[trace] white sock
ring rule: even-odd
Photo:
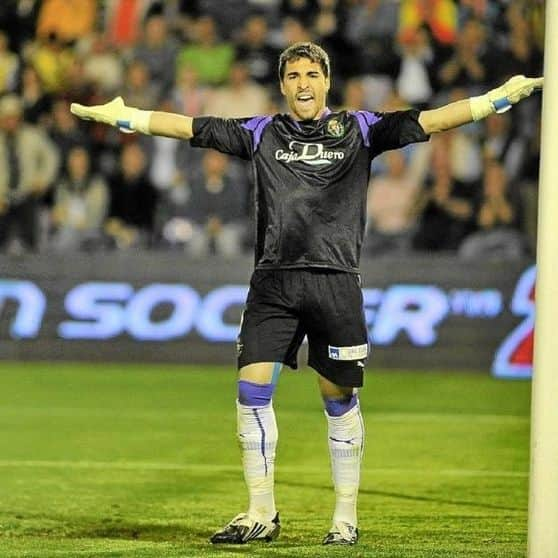
[[[272,402],[263,407],[254,407],[242,405],[237,400],[237,433],[242,454],[242,460],[245,480],[249,495],[249,504],[248,515],[256,520],[265,521],[271,521],[276,515],[274,496],[274,471],[275,453],[278,437],[278,432]]]
[[[364,424],[358,403],[345,414],[338,417],[333,417],[326,413],[328,424],[328,440],[331,462],[332,476],[335,490],[336,500],[333,522],[340,521],[346,522],[357,527],[357,500],[360,478],[360,468],[364,444]]]

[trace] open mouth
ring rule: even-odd
[[[308,93],[301,93],[296,96],[296,101],[303,106],[308,106],[313,102],[314,98],[312,94]]]

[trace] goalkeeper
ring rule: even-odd
[[[330,528],[322,542],[327,545],[352,545],[358,541],[357,502],[361,459],[364,445],[364,429],[357,393],[363,382],[363,371],[369,352],[360,285],[359,260],[365,226],[367,189],[371,159],[384,151],[427,140],[430,134],[456,127],[505,110],[542,87],[544,79],[516,76],[488,93],[431,110],[411,110],[383,113],[360,111],[331,112],[325,102],[330,85],[329,55],[314,43],[297,43],[287,48],[279,58],[279,84],[290,112],[239,119],[187,116],[127,107],[120,97],[104,105],[88,107],[73,103],[71,110],[77,116],[118,127],[122,130],[190,140],[193,146],[211,148],[252,161],[256,179],[256,235],[255,264],[238,340],[237,430],[249,500],[247,511],[236,516],[210,538],[212,543],[243,543],[259,540],[271,541],[279,535],[280,523],[274,499],[274,464],[278,433],[271,399],[283,364],[297,367],[297,352],[306,335],[308,339],[308,363],[316,372],[328,427],[328,442],[336,500]]]

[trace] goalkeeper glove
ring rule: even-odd
[[[542,89],[543,85],[543,78],[528,78],[522,75],[515,75],[498,88],[489,91],[483,95],[469,98],[473,120],[480,120],[493,113],[503,113],[510,109],[512,105],[529,96],[535,90]]]
[[[126,106],[123,101],[122,97],[117,97],[104,105],[86,106],[76,103],[72,103],[69,110],[75,115],[86,120],[91,120],[111,125],[119,128],[122,132],[131,133],[138,131],[150,135],[149,124],[152,112]]]

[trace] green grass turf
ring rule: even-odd
[[[283,372],[275,399],[280,435],[276,476],[276,495],[284,531],[273,544],[213,547],[206,542],[209,535],[247,505],[235,436],[235,375],[232,368],[84,364],[0,364],[0,557],[222,557],[259,556],[304,557],[337,556],[388,558],[509,558],[525,556],[530,383],[498,381],[486,376],[465,374],[369,372],[360,398],[368,430],[359,506],[361,539],[355,548],[320,547],[320,542],[328,527],[333,501],[326,443],[326,428],[313,372]]]

